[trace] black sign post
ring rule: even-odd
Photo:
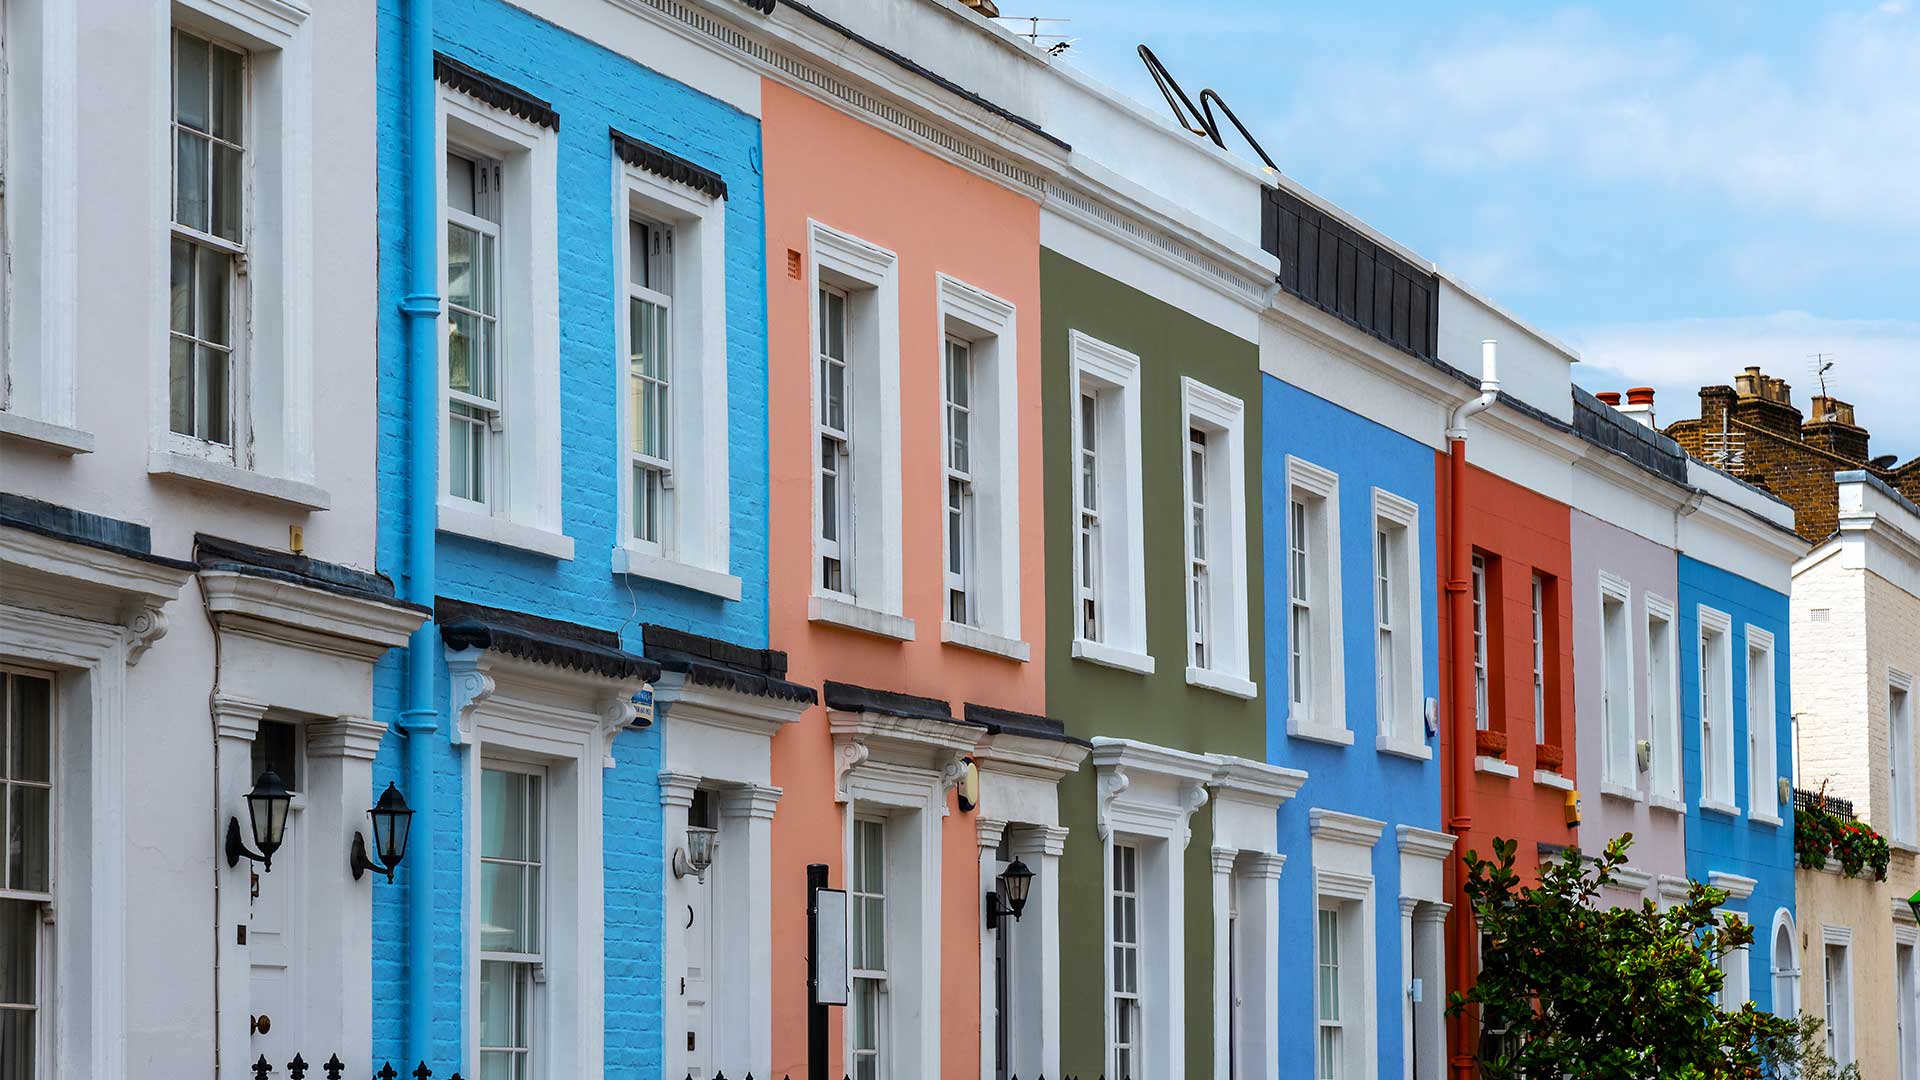
[[[828,1006],[846,1004],[848,987],[847,894],[842,890],[828,889],[828,867],[823,864],[809,864],[806,869],[808,894],[807,914],[808,924],[808,1080],[828,1080]]]

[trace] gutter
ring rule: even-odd
[[[405,512],[408,526],[405,600],[432,609],[436,593],[435,539],[438,484],[437,438],[431,436],[438,424],[438,332],[441,301],[437,293],[437,91],[434,71],[433,0],[407,0],[404,90],[406,96],[408,274],[408,291],[400,306],[407,321],[407,348],[409,477]],[[440,648],[439,628],[430,617],[413,632],[407,647],[406,700],[398,724],[405,741],[405,780],[416,812],[427,826],[414,835],[408,861],[406,1056],[422,1062],[431,1058],[433,887],[438,830],[431,749],[440,725],[434,698]]]

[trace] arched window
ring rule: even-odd
[[[1772,999],[1774,1014],[1786,1018],[1797,1017],[1800,1011],[1799,968],[1795,944],[1794,921],[1790,912],[1783,908],[1777,911],[1773,924],[1771,953]]]

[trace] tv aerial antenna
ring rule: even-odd
[[[1813,353],[1809,358],[1809,366],[1820,387],[1820,396],[1824,399],[1829,399],[1830,382],[1829,373],[1836,365],[1835,353]],[[1821,419],[1828,422],[1837,418],[1830,409]]]
[[[1043,49],[1051,56],[1061,55],[1078,40],[1061,34],[1041,30],[1041,24],[1065,24],[1072,20],[1061,17],[1019,16],[996,16],[996,21],[1006,24],[1017,34],[1028,38],[1030,44]]]

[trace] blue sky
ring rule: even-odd
[[[1145,40],[1192,95],[1213,86],[1253,130],[1283,171],[1473,284],[1583,355],[1575,379],[1592,390],[1656,385],[1662,422],[1697,414],[1697,388],[1754,363],[1789,381],[1803,410],[1814,388],[1811,353],[1835,353],[1833,393],[1855,403],[1878,453],[1920,454],[1920,15],[1909,0],[1826,7],[1809,3],[1432,4],[1280,4],[1267,0],[1000,0],[1006,14],[1068,17],[1042,29],[1076,38],[1067,58],[1132,97],[1165,108],[1133,49]]]

